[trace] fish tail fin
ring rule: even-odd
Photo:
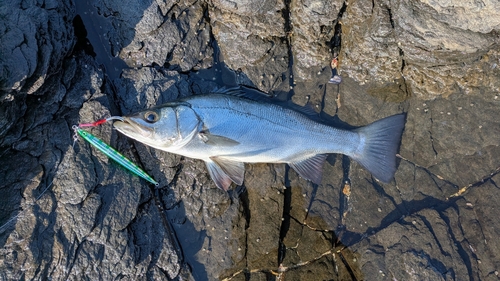
[[[388,183],[394,176],[396,169],[396,154],[399,148],[401,138],[405,123],[406,114],[397,114],[374,122],[368,125],[355,130],[360,136],[361,142],[356,152],[351,157],[363,166],[376,178],[384,183]]]

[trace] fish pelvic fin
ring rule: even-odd
[[[304,160],[288,163],[302,178],[309,180],[316,184],[320,184],[322,179],[322,171],[323,165],[327,157],[327,154],[319,154]]]
[[[210,159],[205,161],[207,168],[212,179],[217,186],[218,187],[226,191],[227,191],[232,182],[234,182],[238,185],[242,185],[243,183],[245,167],[244,169],[244,163],[230,160],[226,159],[222,157],[210,157]]]
[[[374,122],[364,127],[353,130],[360,135],[361,142],[358,150],[349,156],[368,170],[374,177],[383,182],[387,183],[391,181],[396,171],[396,154],[399,148],[402,134],[405,124],[405,120],[406,114],[398,114]]]

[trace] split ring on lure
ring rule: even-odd
[[[75,131],[74,139],[77,140],[77,134],[79,135],[88,142],[102,152],[107,156],[115,161],[134,174],[157,186],[160,184],[140,168],[116,150],[107,144],[103,141],[92,134],[80,128],[83,127],[87,127],[96,126],[101,124],[109,120],[120,119],[116,117],[111,117],[109,118],[100,120],[93,123],[83,124],[79,125],[75,125],[71,128]]]

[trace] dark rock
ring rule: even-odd
[[[165,224],[156,223],[161,215],[147,187],[140,184],[139,180],[115,165],[106,157],[82,140],[74,144],[70,125],[98,119],[110,114],[108,109],[110,105],[108,98],[100,90],[103,83],[102,74],[93,61],[83,57],[70,58],[66,65],[77,65],[76,71],[69,67],[74,77],[66,80],[67,89],[56,95],[43,94],[38,103],[28,103],[32,109],[24,113],[25,126],[22,133],[9,149],[2,153],[1,162],[3,178],[1,190],[8,200],[4,206],[1,226],[2,240],[2,279],[35,278],[77,279],[83,275],[96,279],[112,279],[119,275],[135,279],[145,275],[155,276],[153,269],[159,267],[162,274],[171,278],[178,276],[182,266],[182,259],[167,231]],[[60,73],[41,87],[39,91],[47,91],[62,83],[66,75]],[[114,136],[109,125],[91,131],[109,142],[111,138],[102,136]],[[14,159],[20,164],[15,170],[8,163]],[[27,270],[21,268],[29,264],[33,265]],[[26,263],[19,268],[19,259]],[[57,115],[57,120],[46,117]]]
[[[69,53],[73,43],[73,31],[70,22],[73,16],[73,10],[70,4],[63,1],[54,0],[43,3],[17,1],[1,2],[0,7],[0,19],[2,23],[0,30],[0,78],[0,90],[7,94],[13,91],[22,91],[29,94],[34,93],[44,82],[46,78],[58,69],[64,57]],[[6,94],[2,94],[0,98],[4,99]]]
[[[109,280],[113,279],[236,280],[284,279],[289,280],[424,280],[498,279],[499,253],[497,213],[500,150],[498,144],[500,124],[497,119],[499,104],[498,4],[487,2],[477,10],[474,3],[386,2],[374,3],[355,2],[287,1],[185,1],[158,3],[153,0],[124,6],[122,1],[77,1],[74,9],[69,2],[48,1],[1,4],[0,14],[2,51],[0,121],[0,279]],[[325,123],[350,129],[402,111],[408,113],[394,180],[387,185],[379,182],[362,166],[342,155],[329,156],[324,166],[322,184],[315,185],[303,179],[283,164],[247,164],[244,185],[225,192],[215,187],[203,162],[156,150],[117,134],[108,123],[88,130],[123,153],[160,183],[157,188],[130,174],[83,140],[74,143],[72,125],[117,115],[124,115],[192,94],[206,94],[220,86],[249,85],[315,110]],[[331,73],[328,62],[338,50],[341,84],[328,84]],[[77,38],[71,34],[75,11],[82,21],[74,20]],[[74,53],[68,57],[73,42],[78,42]]]

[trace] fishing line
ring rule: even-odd
[[[13,222],[19,218],[23,218],[21,216],[25,210],[21,207],[18,214],[17,214],[11,218],[5,223],[1,226],[0,227],[0,233],[4,233],[2,232]],[[26,203],[27,205],[32,206],[36,204],[50,187],[52,186],[55,179],[52,179],[52,180],[47,186],[35,199],[32,203]]]
[[[157,186],[160,184],[156,181],[140,168],[124,156],[100,139],[82,129],[84,127],[96,127],[108,121],[115,120],[123,121],[123,118],[119,116],[111,116],[111,117],[90,123],[84,123],[77,125],[73,125],[72,128],[75,134],[73,136],[73,150],[79,135],[106,155],[117,162],[125,168],[140,177]],[[23,212],[26,210],[21,207],[19,213],[7,220],[4,224],[0,226],[0,233],[3,233],[8,226],[19,218],[22,218]],[[55,177],[34,200],[32,203],[25,203],[32,206],[38,202],[42,197],[53,185]]]

